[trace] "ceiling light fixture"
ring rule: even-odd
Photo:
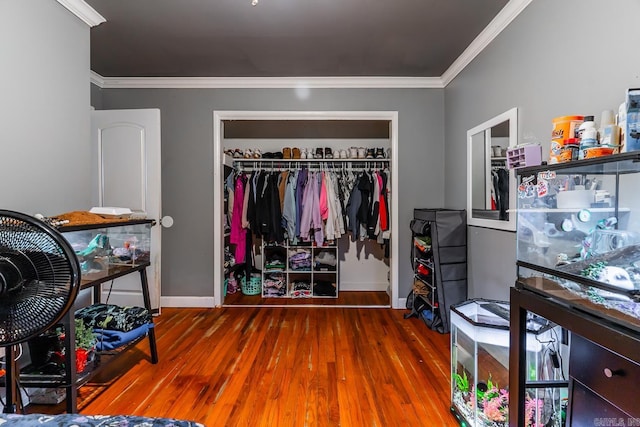
[[[252,6],[256,6],[258,4],[259,0],[252,0],[251,3]]]

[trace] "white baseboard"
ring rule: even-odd
[[[215,308],[213,297],[184,297],[178,296],[166,297],[161,297],[161,307],[182,308]],[[398,305],[391,308],[395,309],[406,309],[406,298],[401,298],[398,301]],[[341,285],[341,290],[345,290]],[[384,288],[379,290],[385,290]]]
[[[161,299],[161,307],[188,308],[211,308],[215,307],[213,297],[206,297],[184,296],[162,296]]]
[[[381,282],[377,283],[367,282],[346,282],[340,281],[339,291],[387,291],[389,284],[388,282]]]

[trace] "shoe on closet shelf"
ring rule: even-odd
[[[283,153],[279,151],[278,152],[274,152],[272,153],[273,157],[273,158],[278,159],[283,159]]]
[[[382,148],[376,148],[375,153],[375,158],[378,159],[384,159],[385,157],[384,149]]]
[[[349,153],[348,157],[352,159],[357,159],[358,157],[358,148],[356,147],[350,147],[349,150],[348,155]]]
[[[232,158],[242,158],[243,156],[243,155],[242,151],[238,148],[237,148],[233,150]]]
[[[259,149],[254,149],[253,153],[253,157],[257,159],[261,158],[262,156],[261,150]]]
[[[372,148],[368,148],[366,152],[366,159],[373,159],[375,155],[375,150]]]
[[[321,147],[317,147],[315,151],[315,155],[314,158],[317,159],[322,159],[324,154],[323,149]]]
[[[292,152],[290,147],[284,147],[282,150],[283,158],[286,159],[291,159],[292,157]]]
[[[244,158],[248,159],[253,158],[253,150],[251,149],[245,149],[243,155]]]
[[[366,149],[363,147],[358,147],[357,152],[358,153],[357,156],[358,159],[362,159],[366,158]]]
[[[347,150],[343,149],[340,149],[338,152],[338,157],[341,159],[346,159],[348,158],[348,154]]]
[[[327,147],[325,147],[324,150],[324,158],[327,159],[332,159],[334,158],[333,153],[331,148]]]
[[[299,148],[295,147],[292,150],[292,158],[295,159],[300,159],[301,157],[301,151]],[[305,155],[306,157],[306,152]]]

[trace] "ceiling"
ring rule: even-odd
[[[509,0],[258,0],[258,5],[252,6],[252,0],[84,0],[107,21],[91,29],[91,70],[104,77],[438,77],[443,74],[502,9]]]

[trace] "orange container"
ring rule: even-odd
[[[568,154],[567,151],[574,151],[572,150],[564,150],[565,141],[573,138],[577,138],[577,129],[584,120],[584,116],[574,115],[576,116],[565,116],[557,117],[552,120],[553,127],[550,148],[549,163],[559,163],[567,161]]]
[[[565,139],[574,138],[578,137],[577,133],[577,129],[584,120],[584,116],[565,116],[557,117],[552,120],[553,127],[551,141],[556,141],[561,144]]]
[[[557,157],[557,162],[555,163],[560,163],[567,162],[578,159],[579,151],[579,146],[573,145],[569,145],[565,144],[560,151],[560,153]]]
[[[595,147],[591,147],[583,149],[584,159],[595,158],[599,157],[606,156],[613,154],[616,148],[611,147],[597,146]]]

